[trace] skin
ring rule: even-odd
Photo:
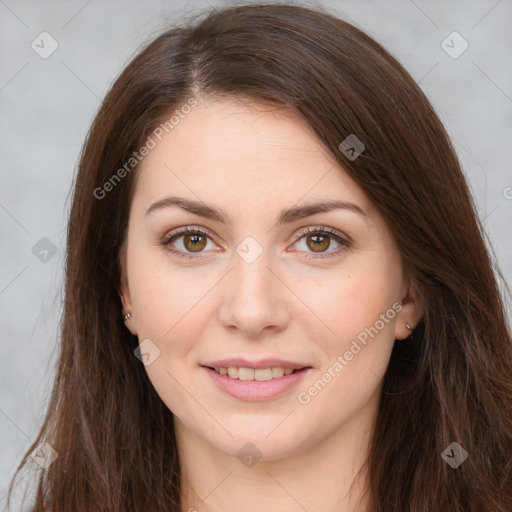
[[[174,414],[183,480],[184,512],[193,507],[199,512],[228,510],[261,511],[349,511],[364,494],[364,479],[356,481],[350,501],[347,493],[365,457],[394,340],[410,336],[405,321],[414,327],[422,316],[422,302],[404,275],[399,255],[386,224],[362,190],[337,163],[306,124],[283,110],[248,101],[204,98],[147,154],[140,167],[130,211],[127,244],[121,255],[122,277],[119,292],[124,306],[123,314],[132,313],[125,326],[142,341],[149,338],[161,353],[145,370],[158,395]],[[270,400],[251,402],[231,397],[218,388],[201,364],[209,361],[238,356],[253,360],[274,357],[305,363],[313,367],[297,386]],[[316,383],[365,328],[373,325],[395,303],[402,304],[401,310],[380,329],[329,383],[306,404],[298,402],[298,394]],[[347,200],[361,207],[367,215],[341,209],[316,214],[284,226],[275,225],[280,210],[332,199]],[[233,222],[230,226],[172,206],[144,215],[151,204],[172,194],[224,209]],[[212,234],[195,254],[183,235],[164,247],[162,241],[174,228],[199,226]],[[329,227],[352,239],[352,247],[345,248],[330,235],[315,253],[312,234],[298,235],[305,228]],[[253,263],[247,263],[236,251],[237,246],[250,235],[264,251]],[[256,446],[262,457],[251,468],[243,464],[236,453],[249,442]],[[195,259],[182,258],[168,252],[170,247],[199,256]],[[336,254],[326,259],[306,259],[304,255]]]

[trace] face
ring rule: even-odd
[[[418,302],[404,278],[400,259],[385,223],[361,189],[338,164],[304,123],[278,109],[230,100],[202,100],[147,155],[141,165],[131,206],[120,294],[126,309],[132,316],[125,325],[145,346],[147,375],[159,396],[174,414],[177,429],[189,433],[215,449],[234,456],[249,441],[269,460],[303,452],[351,425],[362,425],[374,413],[395,338],[406,338],[410,333],[404,323],[415,325],[420,317]],[[345,206],[323,211],[303,207],[336,201]],[[184,200],[180,203],[165,200],[172,197]]]

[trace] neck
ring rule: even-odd
[[[323,512],[327,510],[335,512],[364,511],[367,506],[365,492],[366,471],[363,465],[367,457],[371,431],[375,418],[376,404],[369,402],[361,413],[330,435],[319,440],[311,439],[308,445],[283,458],[268,461],[263,457],[252,465],[246,465],[238,457],[226,454],[198,436],[175,417],[175,428],[179,450],[182,481],[182,512],[219,512],[229,510],[243,510],[247,512],[271,512],[294,511]]]

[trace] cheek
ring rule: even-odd
[[[195,314],[202,298],[211,285],[207,276],[202,276],[200,272],[183,271],[169,264],[162,249],[158,248],[154,251],[136,252],[131,260],[130,289],[134,309],[137,313],[137,322],[139,332],[146,337],[154,337],[164,343],[176,336],[175,332],[190,320],[191,315]]]
[[[214,275],[208,275],[172,267],[159,257],[153,258],[141,253],[132,259],[133,269],[130,279],[130,287],[134,310],[137,316],[137,325],[139,342],[148,339],[158,347],[159,355],[153,363],[145,367],[147,373],[155,389],[169,408],[180,410],[187,401],[186,396],[180,383],[188,388],[192,370],[197,371],[197,343],[204,335],[206,324],[210,316],[212,294],[207,293],[219,279]]]
[[[139,273],[133,283],[134,297],[134,308],[137,312],[137,324],[139,335],[139,343],[148,338],[158,347],[159,355],[150,365],[144,367],[152,385],[161,399],[173,413],[193,417],[201,415],[201,406],[195,401],[190,399],[191,379],[195,375],[196,368],[190,364],[194,359],[194,347],[204,331],[204,326],[199,319],[205,318],[204,309],[207,300],[201,300],[205,293],[203,280],[189,277],[185,278],[179,272],[171,276],[167,270],[154,266],[151,271]]]
[[[395,277],[392,269],[374,267],[372,272],[364,270],[352,270],[349,274],[325,276],[315,284],[304,280],[296,290],[297,294],[318,317],[323,323],[322,332],[328,335],[328,339],[342,345],[348,340],[355,338],[364,329],[375,324],[379,317],[388,310],[396,299],[396,288]],[[390,328],[390,322],[382,330],[387,332]]]
[[[320,318],[329,328],[328,334],[320,336],[310,328],[309,334],[322,348],[325,355],[322,361],[322,366],[316,374],[303,385],[297,398],[308,413],[331,421],[336,418],[335,424],[342,423],[367,403],[378,390],[383,376],[386,371],[394,341],[394,328],[396,312],[392,307],[396,300],[396,283],[397,275],[392,267],[382,267],[375,267],[373,272],[361,271],[323,281],[323,285],[311,297],[311,309],[318,312]]]
[[[317,312],[323,323],[322,336],[311,323],[308,336],[315,340],[324,354],[320,376],[325,375],[323,381],[317,385],[317,390],[323,390],[323,383],[328,382],[319,401],[325,404],[332,400],[339,402],[347,401],[356,406],[358,402],[364,402],[375,391],[380,379],[386,371],[394,341],[394,330],[396,310],[392,307],[396,300],[396,276],[392,268],[382,267],[374,267],[374,272],[368,272],[364,269],[334,279],[324,280],[321,288],[316,290],[308,304],[313,311]]]

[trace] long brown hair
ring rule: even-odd
[[[306,121],[340,165],[356,180],[384,217],[400,253],[406,274],[414,281],[423,299],[424,315],[411,340],[396,341],[387,371],[367,463],[370,512],[476,511],[508,512],[512,511],[512,338],[500,293],[510,292],[485,242],[486,237],[456,155],[445,130],[425,95],[395,58],[362,31],[323,10],[283,4],[255,4],[210,11],[205,16],[170,29],[151,42],[133,59],[110,89],[94,121],[81,154],[69,219],[60,359],[44,425],[18,467],[11,484],[36,447],[46,440],[59,455],[40,475],[33,511],[180,511],[180,473],[172,413],[156,394],[140,361],[133,354],[138,338],[130,336],[121,319],[119,258],[125,237],[137,165],[126,166],[162,121],[192,97],[246,97],[286,107]],[[454,470],[440,456],[452,442],[458,442],[469,457]],[[350,160],[338,147],[352,133],[365,144],[364,153]],[[121,180],[113,181],[112,176],[124,166]]]

